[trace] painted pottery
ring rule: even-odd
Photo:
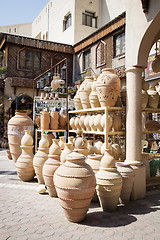
[[[133,170],[130,165],[124,162],[117,162],[116,164],[118,172],[121,174],[123,183],[122,186],[121,194],[120,196],[122,203],[125,203],[129,201],[130,199],[133,186],[134,181],[134,177],[135,175]]]
[[[64,151],[65,145],[65,137],[64,136],[60,136],[59,139],[59,145],[62,151],[63,149]]]
[[[81,86],[77,86],[78,89],[74,97],[74,105],[76,110],[78,110],[83,109],[80,98],[79,91],[79,87]]]
[[[91,117],[90,115],[89,124],[89,125],[91,129],[91,131],[97,131],[97,128],[94,124],[94,120],[96,116],[97,115],[92,115]]]
[[[103,211],[115,211],[118,203],[121,192],[122,186],[122,179],[121,175],[117,170],[115,166],[115,162],[114,158],[110,155],[110,151],[109,150],[105,150],[105,153],[101,160],[100,169],[97,173],[96,176],[96,180],[97,184],[96,188],[97,194],[100,202],[101,208],[102,206]]]
[[[41,130],[48,130],[49,128],[49,112],[45,111],[41,112],[40,111],[41,117],[41,125],[40,123],[41,127]]]
[[[84,120],[84,124],[86,128],[86,131],[91,131],[91,126],[90,128],[89,121],[91,116],[89,115],[87,115]]]
[[[96,140],[94,146],[94,152],[97,154],[101,154],[101,149],[103,142],[100,140]]]
[[[70,126],[72,130],[76,130],[75,123],[75,117],[72,117],[69,122]]]
[[[150,89],[147,91],[148,95],[148,107],[151,108],[157,108],[159,103],[159,96],[156,90],[154,89]]]
[[[94,125],[97,129],[97,131],[103,131],[102,124],[101,126],[101,121],[102,115],[101,114],[97,114],[94,119]]]
[[[33,146],[33,139],[31,135],[31,130],[25,130],[25,133],[21,140],[21,146]]]
[[[102,69],[102,73],[100,75],[97,80],[97,84],[96,88],[100,104],[103,108],[105,106],[109,106],[111,107],[115,106],[116,102],[120,92],[120,80],[116,73],[114,69],[104,68],[106,69]]]
[[[142,90],[142,98],[141,96],[142,104],[142,108],[146,108],[148,103],[148,95],[146,91]]]
[[[112,127],[113,120],[110,114],[108,114],[108,118],[107,123],[108,123],[106,127],[108,127],[108,132],[110,132]],[[105,127],[105,120],[106,116],[104,113],[101,118],[100,123],[104,131]]]
[[[56,171],[54,175],[54,181],[58,197],[59,197],[61,206],[64,210],[66,216],[69,221],[74,222],[79,222],[85,219],[86,214],[88,209],[95,190],[96,182],[94,173],[92,169],[85,161],[85,156],[76,152],[73,152],[66,157],[66,162],[59,167]]]
[[[68,156],[71,152],[72,154],[72,144],[68,143],[65,143],[65,147],[61,154],[60,159],[62,164],[63,163],[66,161],[67,154]]]
[[[86,130],[86,126],[85,128],[84,121],[86,116],[84,115],[82,115],[81,117],[80,115],[79,124],[81,128],[81,130],[87,131]]]
[[[87,140],[87,146],[89,156],[90,154],[94,154],[94,151],[93,140]]]
[[[9,144],[10,152],[12,156],[13,161],[16,162],[21,153],[22,152],[20,147],[21,143],[21,138],[24,136],[25,130],[31,130],[32,135],[33,133],[33,128],[34,130],[33,123],[33,122],[29,116],[27,116],[27,112],[23,110],[17,110],[16,109],[15,116],[11,118],[8,122],[8,140]]]
[[[48,148],[49,147],[49,143],[47,134],[42,134],[41,139],[39,142],[39,148]]]
[[[58,116],[59,118],[58,113],[57,111],[51,111],[50,114],[50,129],[53,130],[57,130],[58,128]]]

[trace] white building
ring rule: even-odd
[[[33,36],[32,35],[32,23],[26,23],[22,24],[18,24],[8,25],[0,26],[0,32],[13,34],[15,35],[19,35],[29,37]]]

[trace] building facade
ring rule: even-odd
[[[0,26],[0,32],[12,34],[17,35],[29,37],[32,37],[32,23],[26,23],[22,24],[18,24],[8,25]]]

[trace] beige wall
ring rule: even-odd
[[[32,23],[26,23],[22,24],[16,24],[10,25],[0,26],[0,32],[13,34],[15,35],[19,35],[29,37],[33,36],[32,35]]]

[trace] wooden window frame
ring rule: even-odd
[[[125,32],[123,31],[124,32],[120,32],[120,33],[113,36],[113,57],[115,58],[121,56],[125,54]],[[120,52],[118,55],[116,52],[116,41],[119,36],[120,38]],[[123,38],[123,34],[124,36],[124,44],[123,42],[122,38],[123,40]],[[122,50],[123,48],[123,44],[124,46],[124,53]]]
[[[34,51],[27,49],[26,48],[26,52],[25,57],[26,55],[25,64],[25,68],[31,70],[40,70],[41,68],[41,52],[39,51]],[[31,67],[29,66],[27,66],[27,54],[30,53],[31,55],[31,61],[30,64],[31,62]],[[39,54],[39,56],[37,56],[39,60],[39,65],[37,68],[35,65],[35,60],[36,54]]]
[[[64,17],[63,26],[63,31],[67,30],[72,24],[72,17],[71,13],[69,13]]]
[[[91,53],[91,49],[90,48],[84,51],[83,52],[82,66],[83,72],[84,72],[88,69],[90,68],[91,60],[91,55],[90,57]],[[86,66],[85,58],[88,54],[89,58],[88,56],[88,65],[86,68],[85,64]]]
[[[84,25],[90,27],[97,28],[97,16],[96,18],[95,13],[88,11],[86,11],[82,13],[82,25]],[[93,19],[95,22],[95,26],[93,26]]]
[[[95,56],[95,67],[98,68],[106,64],[106,43],[102,40],[100,40],[97,45],[96,47]],[[98,47],[101,45],[103,44],[104,49],[103,52],[103,63],[102,61],[99,65],[98,60],[98,50],[99,52]]]

